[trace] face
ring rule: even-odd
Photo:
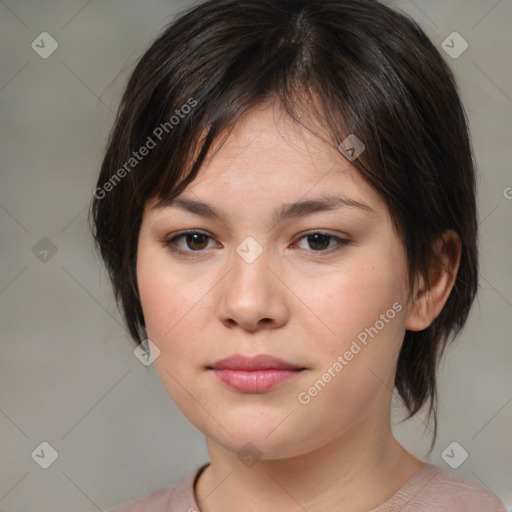
[[[137,277],[148,337],[160,352],[154,363],[168,393],[186,417],[208,437],[234,453],[251,441],[266,459],[283,458],[310,452],[368,425],[385,424],[389,417],[389,406],[396,364],[409,310],[405,249],[394,230],[384,201],[351,166],[338,149],[283,117],[276,120],[272,106],[250,110],[174,205],[154,209],[155,200],[146,205],[138,242]],[[256,368],[247,369],[243,361],[224,365],[215,363],[230,356],[262,356],[278,358],[283,365],[267,358],[256,360]]]

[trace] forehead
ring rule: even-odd
[[[269,198],[277,194],[288,196],[288,200],[298,200],[297,194],[304,195],[317,192],[324,194],[334,188],[345,195],[349,193],[360,197],[364,196],[374,202],[379,202],[380,198],[376,192],[361,175],[359,171],[343,156],[328,134],[299,125],[273,104],[253,108],[245,114],[228,134],[219,137],[217,143],[213,145],[196,178],[187,188],[184,193],[192,191],[198,194],[211,196],[217,193],[229,193],[248,194],[257,190],[261,193],[265,192]]]
[[[365,210],[378,217],[388,215],[386,203],[360,173],[342,154],[326,133],[299,124],[272,103],[251,108],[229,131],[221,134],[213,144],[196,177],[177,198],[172,195],[168,198],[161,196],[147,202],[145,211],[155,218],[168,218],[166,211],[172,206],[174,213],[187,212],[221,220],[225,223],[250,220],[267,217],[275,223],[280,219],[293,219],[312,213],[344,207],[343,212],[348,218],[359,219]]]

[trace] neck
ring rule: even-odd
[[[299,505],[309,512],[337,509],[341,503],[345,512],[360,512],[375,508],[389,498],[415,473],[425,464],[405,450],[393,437],[389,424],[369,423],[356,425],[348,431],[324,444],[315,450],[289,458],[273,459],[262,458],[250,467],[243,464],[236,455],[208,437],[207,443],[211,464],[202,474],[197,483],[196,498],[201,512],[228,512],[243,509],[249,512],[279,510],[283,512],[297,510]]]

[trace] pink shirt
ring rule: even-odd
[[[393,496],[377,507],[367,512],[507,512],[506,508],[499,499],[479,485],[460,479],[438,467],[432,464],[426,464],[405,483]],[[184,480],[175,486],[160,489],[150,495],[123,503],[107,510],[106,512],[200,512],[194,496],[194,485],[200,474],[210,463],[206,463],[191,474]]]

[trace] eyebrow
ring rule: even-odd
[[[280,208],[275,210],[272,217],[273,223],[278,223],[286,219],[297,218],[303,217],[317,212],[326,211],[342,208],[358,208],[370,212],[377,213],[372,208],[365,204],[346,197],[336,196],[325,196],[312,200],[307,200],[283,204]],[[177,207],[197,215],[208,218],[215,218],[227,223],[228,215],[222,211],[218,211],[212,206],[207,203],[178,196],[173,199],[161,201],[154,206],[155,209],[170,207]]]

